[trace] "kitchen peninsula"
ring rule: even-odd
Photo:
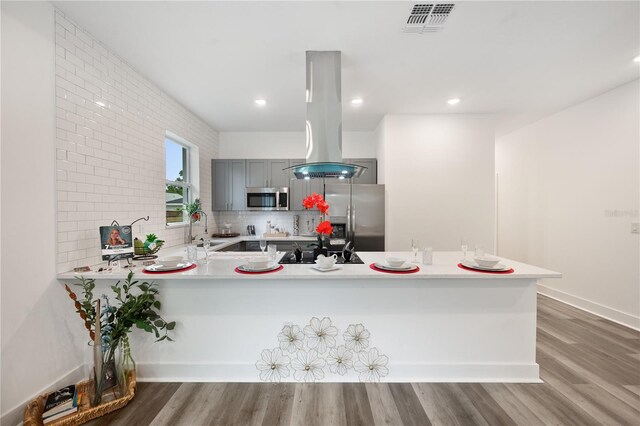
[[[561,277],[559,273],[505,259],[504,263],[515,269],[513,274],[492,274],[463,270],[457,266],[462,252],[435,252],[432,265],[420,265],[420,271],[413,274],[391,274],[375,271],[368,266],[392,254],[410,258],[410,253],[359,252],[364,265],[343,265],[339,270],[319,272],[306,265],[285,265],[281,271],[258,275],[244,275],[233,271],[247,254],[226,252],[210,256],[209,262],[187,272],[146,276],[138,265],[135,278],[159,282],[163,316],[177,322],[174,342],[158,345],[148,336],[134,332],[132,344],[140,381],[261,381],[260,361],[282,347],[282,355],[293,362],[300,352],[293,344],[304,338],[327,337],[326,347],[317,346],[320,365],[328,364],[318,375],[305,377],[320,381],[348,382],[371,378],[354,370],[359,358],[356,350],[344,362],[349,367],[343,376],[336,368],[336,346],[354,347],[354,339],[362,338],[362,353],[374,354],[384,361],[377,380],[395,382],[539,382],[539,369],[536,360],[536,286],[539,279]],[[83,276],[96,279],[97,291],[127,276],[123,272],[88,272]],[[294,382],[295,361],[274,378]],[[71,272],[57,275],[61,282],[71,283],[76,275]],[[165,255],[183,254],[185,248],[166,249]]]

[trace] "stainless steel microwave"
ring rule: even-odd
[[[289,187],[271,188],[255,187],[253,188],[246,188],[246,206],[247,210],[261,211],[284,210],[289,210]]]

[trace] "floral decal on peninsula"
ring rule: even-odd
[[[348,324],[342,335],[329,317],[322,318],[314,317],[304,326],[293,324],[284,325],[277,335],[278,348],[262,350],[261,357],[256,363],[261,381],[278,382],[289,377],[300,382],[313,382],[322,381],[327,375],[352,376],[363,382],[378,382],[389,373],[388,365],[389,359],[387,355],[381,354],[377,348],[370,348],[371,333],[361,324]]]

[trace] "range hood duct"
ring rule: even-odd
[[[306,102],[307,108],[306,131],[306,144],[307,152],[305,164],[288,168],[297,179],[328,178],[335,178],[344,179],[360,176],[366,168],[351,164],[342,163],[342,114],[341,91],[341,51],[306,51]]]

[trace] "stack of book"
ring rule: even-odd
[[[75,385],[70,385],[49,394],[46,399],[42,419],[43,417],[43,423],[46,424],[60,418],[77,412],[82,397]]]

